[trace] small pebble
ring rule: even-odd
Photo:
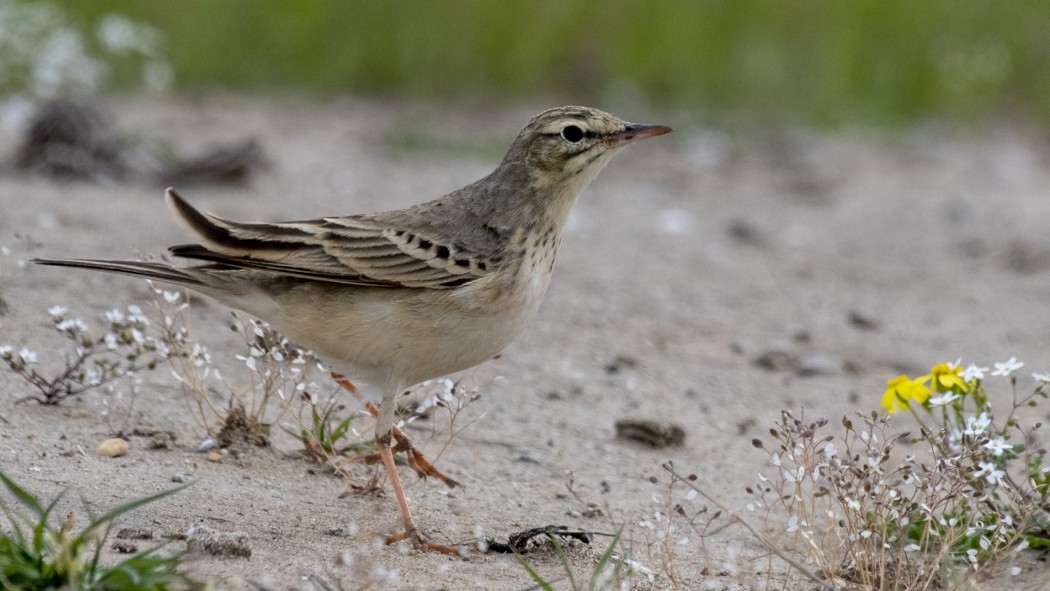
[[[182,473],[177,473],[171,476],[171,482],[176,483],[182,483],[186,482],[186,475]]]
[[[129,449],[129,445],[127,441],[119,438],[113,438],[105,441],[100,444],[96,451],[97,455],[103,457],[119,457],[125,455]]]
[[[220,462],[222,459],[222,454],[216,451],[212,451],[207,454],[206,459],[211,462]]]
[[[209,437],[202,441],[200,443],[197,447],[198,452],[206,452],[211,450],[215,445],[214,439]]]

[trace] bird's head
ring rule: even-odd
[[[538,114],[522,129],[508,154],[507,159],[523,160],[529,169],[533,182],[541,185],[570,183],[580,188],[595,177],[604,167],[613,153],[631,142],[672,132],[671,127],[629,123],[601,110],[576,105],[551,109]]]

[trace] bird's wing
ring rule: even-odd
[[[173,255],[207,261],[236,268],[258,269],[293,277],[363,286],[447,289],[464,285],[491,273],[496,261],[493,257],[453,244],[448,244],[416,231],[402,223],[396,225],[384,223],[378,216],[352,216],[279,223],[249,223],[235,222],[197,211],[169,188],[167,195],[168,204],[179,219],[203,239],[205,245],[184,245],[170,248]]]

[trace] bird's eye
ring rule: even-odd
[[[569,125],[564,127],[561,134],[564,139],[572,143],[576,143],[583,139],[584,135],[585,135],[583,131],[580,127],[573,125]]]

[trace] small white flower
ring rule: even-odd
[[[23,363],[27,365],[34,364],[38,363],[38,358],[36,353],[30,350],[24,348],[19,351],[19,356]]]
[[[1015,576],[1019,575],[1022,571],[1021,567],[1017,566],[1011,566],[1008,571],[1011,576]]]
[[[176,291],[163,291],[162,293],[165,300],[169,303],[173,304],[179,301],[181,294]]]
[[[771,458],[771,463],[775,466],[780,466],[781,464],[780,454],[774,454]]]
[[[102,383],[102,376],[100,371],[95,367],[89,366],[85,371],[84,377],[83,381],[89,385],[93,386],[97,386]]]
[[[1024,362],[1018,362],[1016,357],[1012,357],[1003,363],[994,363],[995,369],[992,373],[993,376],[1009,376],[1014,372],[1024,366]]]
[[[804,520],[799,520],[798,516],[791,516],[789,519],[788,526],[786,531],[789,533],[799,531],[800,527],[805,527],[809,524]]]
[[[983,445],[984,448],[989,450],[996,456],[1001,456],[1006,451],[1011,449],[1011,447],[1003,437],[999,437],[990,440]]]
[[[48,313],[53,317],[57,319],[61,318],[68,312],[68,308],[64,306],[60,305],[54,305],[48,309]]]
[[[922,548],[918,545],[913,543],[909,544],[904,547],[904,551],[907,553],[914,552],[919,550]]]
[[[210,364],[211,362],[210,354],[206,348],[198,343],[194,343],[191,353],[191,357],[196,367],[201,367],[206,364]]]
[[[71,319],[63,320],[60,322],[56,323],[55,328],[60,331],[65,332],[78,333],[85,332],[89,329],[86,324],[78,318]]]
[[[990,462],[978,462],[979,470],[974,473],[975,478],[983,478],[991,485],[996,486],[1000,484],[1005,473],[1003,470],[996,469],[995,465]]]
[[[695,499],[698,493],[695,489],[690,489],[686,496],[686,501],[691,501]]]
[[[13,347],[9,345],[0,345],[0,358],[9,358],[13,351]]]
[[[118,309],[112,309],[112,310],[105,312],[104,316],[107,322],[114,324],[118,324],[124,321],[125,317],[122,311]]]
[[[988,416],[986,412],[983,412],[977,417],[970,416],[966,418],[965,429],[962,434],[966,435],[975,436],[984,433],[992,421]]]
[[[963,371],[960,378],[965,382],[970,382],[976,380],[982,380],[986,371],[988,371],[988,367],[979,367],[973,364],[969,364]]]
[[[1035,380],[1044,384],[1050,383],[1050,374],[1046,373],[1033,373],[1032,376]]]
[[[949,404],[960,397],[959,395],[952,391],[948,391],[929,398],[929,404],[934,407],[939,406],[943,406]]]
[[[171,352],[171,349],[164,341],[154,340],[155,351],[158,356],[162,358],[166,358],[170,356]]]
[[[829,442],[830,443],[826,444],[823,450],[824,455],[828,458],[834,457],[838,452],[834,444]]]

